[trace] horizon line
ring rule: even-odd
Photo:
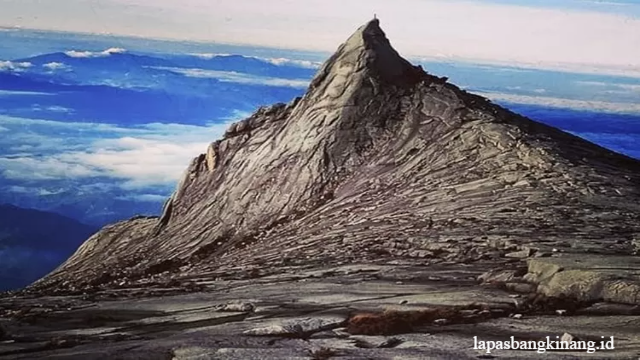
[[[508,60],[494,59],[478,59],[436,54],[399,54],[404,58],[415,62],[422,61],[440,63],[456,63],[528,70],[551,71],[566,73],[585,74],[631,78],[636,79],[640,78],[640,68],[624,69],[607,66],[600,67],[594,64],[562,63],[550,63],[546,64],[538,62],[531,63],[521,62],[512,62]],[[24,27],[18,26],[9,26],[0,24],[0,30],[51,33],[90,36],[106,38],[124,38],[136,40],[148,40],[161,42],[184,43],[199,45],[213,45],[233,47],[241,47],[257,49],[302,52],[330,57],[335,51],[307,49],[309,48],[279,47],[246,42],[237,43],[208,40],[147,36],[132,34],[119,34],[103,32],[97,32]],[[336,45],[336,49],[342,44]]]

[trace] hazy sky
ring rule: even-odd
[[[622,0],[599,1],[593,0],[493,0],[460,1],[456,0],[174,0],[0,0],[0,25],[4,26],[132,35],[147,37],[196,40],[259,45],[274,47],[332,51],[360,25],[377,14],[392,43],[403,55],[463,59],[485,62],[589,70],[604,69],[608,72],[627,72],[640,73],[640,1]]]

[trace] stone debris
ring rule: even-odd
[[[323,331],[330,330],[343,326],[346,322],[346,318],[342,317],[323,317],[319,318],[307,318],[296,320],[289,320],[280,324],[274,324],[262,327],[247,330],[242,333],[246,335],[257,336],[282,336],[307,337],[315,333]]]
[[[519,282],[515,282],[513,283],[508,283],[504,284],[505,288],[509,291],[526,294],[535,292],[537,290],[537,286],[535,284]]]
[[[529,260],[529,272],[524,278],[538,285],[538,291],[544,295],[554,297],[565,296],[572,297],[585,302],[594,302],[602,300],[617,303],[635,305],[640,303],[640,274],[637,270],[638,264],[633,256],[614,256],[606,257],[595,255],[584,255],[580,254],[555,258]]]
[[[388,339],[384,341],[384,342],[377,346],[379,348],[393,348],[403,343],[403,340],[398,338],[392,337]]]
[[[506,254],[505,256],[509,258],[513,258],[524,259],[532,256],[535,252],[535,250],[529,248],[525,248],[519,251]]]
[[[640,255],[640,234],[638,234],[634,236],[632,242],[631,240],[632,254],[635,255]]]
[[[638,305],[617,304],[611,303],[598,302],[586,307],[577,310],[577,315],[594,316],[608,316],[613,315],[636,316],[640,316],[640,306]]]
[[[269,336],[273,335],[277,336],[286,335],[295,335],[302,336],[302,328],[298,325],[297,327],[295,324],[291,326],[273,325],[252,329],[244,331],[243,334],[247,335],[256,336]]]
[[[218,307],[216,307],[216,311],[227,312],[253,312],[255,309],[255,305],[251,303],[232,303],[228,304],[225,304]]]
[[[312,350],[310,352],[311,358],[315,360],[324,360],[333,358],[339,355],[339,351],[329,348],[323,347],[318,349]]]
[[[508,283],[511,281],[516,280],[522,277],[526,273],[526,269],[513,269],[509,270],[501,269],[494,269],[484,273],[477,278],[483,283]]]
[[[450,321],[447,319],[437,319],[432,322],[436,325],[445,325]]]

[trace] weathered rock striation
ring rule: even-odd
[[[527,245],[550,250],[560,241],[571,251],[603,251],[607,253],[630,254],[640,229],[640,162],[605,149],[557,129],[527,119],[457,87],[410,64],[394,51],[376,19],[357,30],[320,69],[303,97],[288,103],[262,108],[248,118],[230,126],[225,135],[192,161],[175,191],[166,204],[161,218],[136,219],[108,226],[85,243],[63,266],[33,286],[34,290],[82,288],[147,277],[157,273],[196,273],[233,266],[273,268],[284,261],[314,264],[388,260],[392,258],[433,258],[449,261],[472,261],[490,258],[497,244]]]

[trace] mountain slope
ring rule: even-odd
[[[311,266],[322,263],[412,261],[422,264],[447,261],[466,262],[492,258],[496,243],[531,244],[541,248],[567,246],[576,251],[595,249],[611,253],[629,252],[633,238],[640,232],[640,162],[513,113],[412,66],[393,49],[375,19],[356,31],[320,69],[303,98],[263,109],[229,128],[223,139],[213,142],[206,152],[193,160],[159,219],[139,218],[109,226],[91,238],[57,271],[36,284],[34,290],[111,286],[126,277],[129,281],[164,272],[200,274],[212,269],[275,271],[283,263]]]
[[[53,270],[71,255],[87,237],[94,233],[97,229],[74,220],[54,213],[22,208],[6,204],[0,204],[0,291],[25,286]]]

